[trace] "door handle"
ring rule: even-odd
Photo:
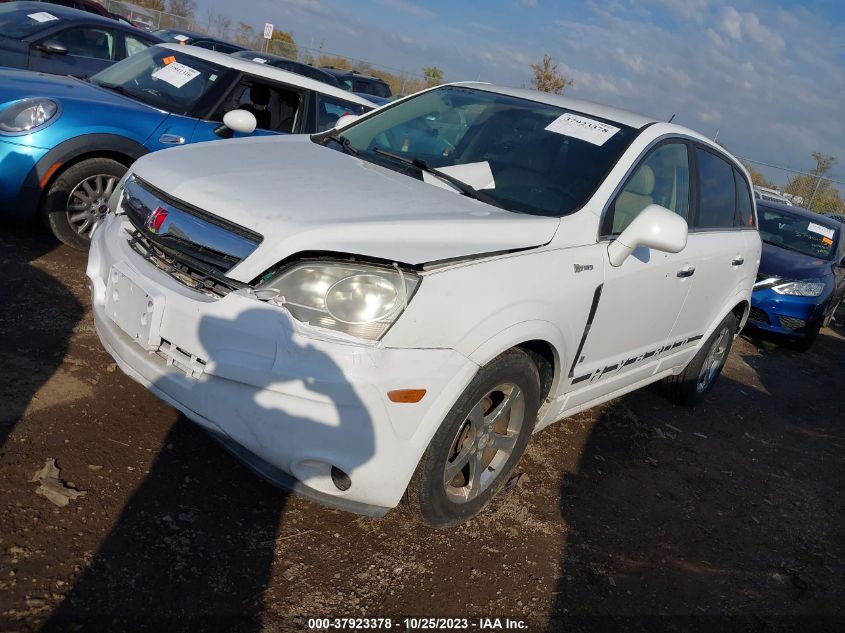
[[[741,256],[736,256],[732,261],[732,266],[740,266],[744,264],[744,258]]]
[[[687,265],[681,269],[677,272],[677,277],[682,278],[691,277],[695,272],[695,267],[691,265]]]
[[[182,136],[170,134],[165,133],[160,136],[159,141],[161,144],[179,145],[185,144],[185,138]]]

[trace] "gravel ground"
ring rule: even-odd
[[[0,235],[4,273],[0,287],[0,623],[3,630],[171,630],[282,631],[306,629],[308,616],[394,617],[410,615],[522,618],[533,630],[716,630],[845,630],[845,418],[845,339],[841,328],[825,329],[812,351],[803,355],[742,336],[736,343],[723,377],[703,407],[679,409],[648,388],[559,423],[535,437],[520,467],[521,479],[480,517],[452,531],[431,531],[395,511],[380,521],[329,510],[273,489],[237,463],[202,431],[120,373],[98,342],[90,315],[84,255],[58,245],[39,231],[5,227]],[[54,458],[63,482],[85,493],[59,508],[37,492],[33,474]]]

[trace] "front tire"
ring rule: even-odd
[[[729,313],[706,341],[680,374],[666,378],[663,383],[667,394],[676,403],[688,406],[693,406],[701,402],[712,389],[723,368],[731,349],[734,338],[737,332],[737,319],[733,313]]]
[[[506,483],[523,453],[533,431],[540,403],[540,379],[537,367],[526,352],[514,348],[499,356],[481,369],[452,408],[435,434],[418,465],[405,494],[404,504],[414,514],[432,527],[445,528],[467,521],[481,511]]]
[[[109,197],[128,168],[124,164],[108,158],[98,157],[83,160],[71,166],[58,175],[48,189],[42,204],[42,211],[53,234],[64,243],[78,250],[87,250],[90,245],[91,232],[95,223],[106,214]]]

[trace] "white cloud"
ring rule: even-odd
[[[518,0],[520,5],[527,8],[537,8],[538,4],[538,0]]]
[[[432,17],[436,14],[422,6],[408,0],[378,0],[381,4],[388,7],[407,14],[414,17],[423,17],[428,18]]]
[[[663,6],[666,10],[680,18],[686,20],[691,20],[697,23],[701,23],[704,19],[710,4],[712,4],[711,0],[655,0],[659,5]]]
[[[757,15],[752,12],[740,12],[730,6],[723,8],[721,23],[721,28],[730,38],[737,42],[749,41],[773,52],[782,51],[785,47],[784,38],[778,33],[764,26]]]

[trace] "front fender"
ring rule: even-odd
[[[566,340],[562,331],[553,323],[543,320],[527,320],[513,325],[501,331],[484,341],[468,354],[469,359],[481,366],[486,364],[505,351],[523,343],[536,340],[543,341],[549,344],[554,354],[554,374],[550,394],[556,393],[560,379],[561,369],[566,364]]]
[[[38,210],[43,192],[64,166],[83,156],[108,154],[123,156],[128,165],[150,151],[137,141],[122,136],[111,134],[89,134],[72,138],[55,146],[33,167],[20,191],[18,209],[20,214],[33,218]]]

